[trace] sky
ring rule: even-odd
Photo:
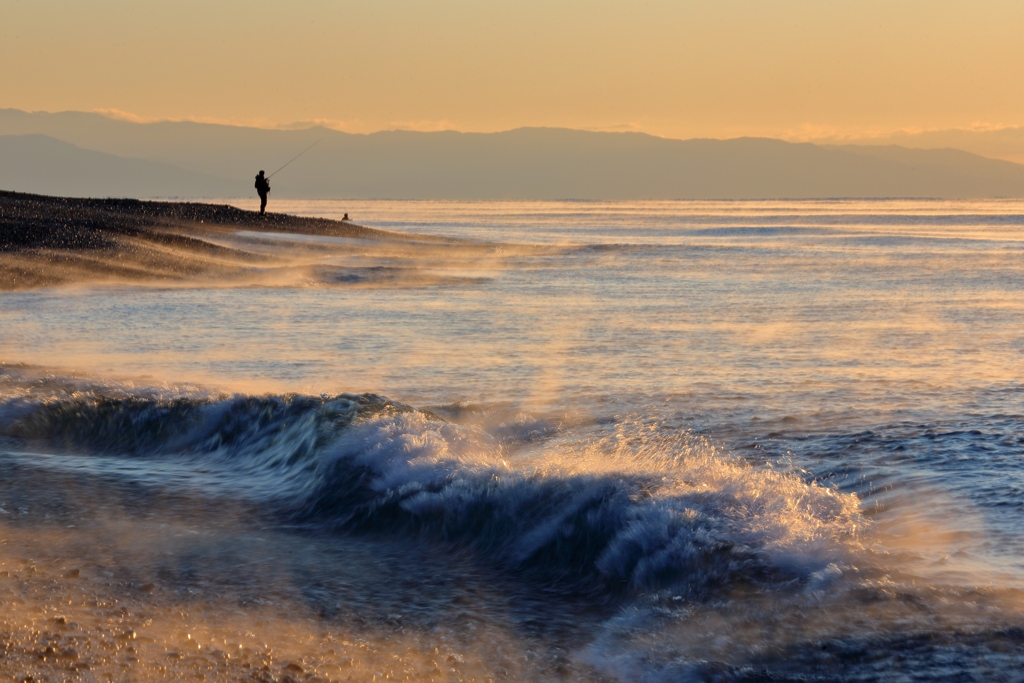
[[[982,130],[1024,125],[1024,2],[1017,0],[944,1],[722,0],[699,2],[680,0],[286,0],[0,0],[0,106],[33,111],[100,111],[141,120],[201,120],[278,128],[316,121],[353,133],[389,129],[492,131],[528,126],[553,126],[597,130],[633,130],[677,138],[759,135],[797,139],[842,139],[951,128]]]

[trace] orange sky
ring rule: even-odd
[[[841,2],[810,0],[686,2],[682,0],[522,0],[503,2],[484,0],[192,0],[140,2],[133,0],[7,0],[0,3],[0,106],[31,110],[117,110],[147,119],[196,119],[273,126],[316,120],[353,133],[392,128],[494,131],[532,124],[608,130],[639,130],[671,137],[767,135],[792,139],[873,134],[905,130],[1024,124],[1024,4],[1018,0]]]

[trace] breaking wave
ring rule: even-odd
[[[606,601],[655,590],[698,601],[744,585],[770,588],[808,585],[848,564],[862,524],[857,498],[790,473],[751,466],[692,433],[666,429],[650,421],[624,419],[583,435],[564,433],[518,448],[512,429],[465,426],[375,395],[302,396],[164,397],[139,394],[80,390],[10,396],[0,401],[0,433],[11,450],[38,455],[40,466],[132,460],[130,471],[144,478],[147,468],[171,464],[195,476],[186,478],[190,486],[245,497],[264,506],[285,523],[315,532],[373,533],[423,538],[472,554],[488,566],[559,591]],[[155,475],[153,485],[171,485]]]

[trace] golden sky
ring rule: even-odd
[[[781,0],[688,2],[684,0],[347,0],[0,0],[0,106],[29,110],[119,111],[146,119],[191,119],[274,126],[316,120],[354,133],[394,128],[492,131],[524,126],[557,126],[604,130],[639,130],[669,137],[768,135],[793,139],[887,133],[891,131],[1024,125],[1024,3],[1019,0],[930,1]]]

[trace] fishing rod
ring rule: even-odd
[[[268,180],[293,162],[311,149],[324,139],[322,138],[316,141],[297,155],[290,160],[285,164],[275,171],[266,177]]]

